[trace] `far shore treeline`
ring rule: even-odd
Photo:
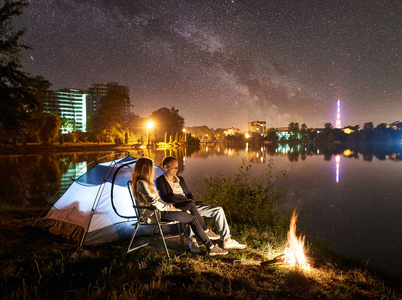
[[[22,51],[31,47],[20,43],[20,38],[25,34],[25,30],[15,30],[12,23],[12,18],[21,15],[25,7],[30,4],[25,1],[6,1],[0,8],[0,71],[0,145],[11,147],[39,142],[43,145],[50,145],[54,143],[75,142],[109,143],[122,144],[149,144],[160,143],[168,145],[198,145],[200,141],[211,142],[326,142],[342,141],[349,142],[374,141],[389,141],[402,140],[402,122],[395,122],[393,127],[383,122],[376,126],[371,122],[364,123],[362,128],[358,125],[348,126],[342,129],[333,128],[332,123],[325,123],[322,129],[310,128],[304,123],[291,122],[286,129],[270,128],[264,135],[258,134],[245,135],[239,131],[231,135],[225,133],[225,128],[213,129],[206,126],[184,127],[185,120],[179,113],[179,109],[163,107],[154,111],[150,116],[141,117],[132,112],[128,118],[122,118],[124,104],[129,100],[122,94],[108,94],[101,99],[101,106],[95,115],[89,115],[87,119],[87,132],[72,132],[66,135],[61,134],[60,127],[65,126],[69,121],[55,114],[44,114],[43,109],[43,103],[51,83],[41,76],[34,76],[23,71],[23,66],[21,62]],[[147,126],[148,122],[153,122],[153,127]],[[281,135],[280,131],[286,131],[286,135]]]

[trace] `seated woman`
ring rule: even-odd
[[[181,206],[180,209],[171,204],[169,204],[160,199],[160,198],[153,182],[155,176],[152,160],[145,158],[140,158],[135,164],[131,180],[132,180],[132,188],[134,197],[141,203],[142,202],[148,203],[156,208],[161,212],[161,221],[179,221],[185,224],[189,224],[196,235],[208,249],[208,254],[211,256],[220,255],[224,255],[228,253],[228,251],[220,248],[212,243],[203,229],[198,219],[194,214],[197,214],[198,212],[193,201],[189,201],[185,206]],[[192,214],[189,214],[185,211],[190,211]]]

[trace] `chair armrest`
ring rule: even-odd
[[[152,206],[133,206],[134,208],[141,209],[145,209],[153,211],[157,210],[158,209]]]

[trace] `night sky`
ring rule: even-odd
[[[336,101],[340,98],[342,126],[351,125],[372,121],[374,125],[402,120],[402,1],[372,0],[329,1],[281,0],[150,1],[120,0],[83,1],[73,0],[32,0],[23,15],[15,19],[17,27],[26,27],[27,31],[22,41],[34,49],[24,52],[23,65],[30,74],[43,76],[53,84],[52,89],[67,88],[86,89],[90,84],[113,81],[130,87],[134,112],[144,118],[160,107],[176,107],[184,118],[186,126],[206,125],[213,128],[234,126],[244,130],[248,121],[265,120],[268,127],[285,127],[291,122],[307,123],[308,127],[323,127],[325,122],[336,123]]]

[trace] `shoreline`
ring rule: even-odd
[[[0,156],[6,156],[15,154],[19,155],[30,154],[38,154],[65,153],[104,151],[113,151],[115,150],[119,152],[130,151],[140,151],[148,149],[157,150],[163,150],[187,148],[191,148],[195,145],[190,145],[168,144],[158,143],[147,146],[142,144],[133,143],[129,144],[101,143],[101,144],[96,143],[82,142],[66,142],[60,146],[59,142],[49,146],[44,146],[39,143],[29,143],[25,146],[21,145],[15,146],[3,146],[0,152]],[[288,145],[307,145],[345,147],[357,147],[365,145],[369,145],[378,146],[383,145],[393,146],[402,144],[402,141],[392,141],[382,142],[378,141],[344,142],[346,141],[323,142],[307,141],[309,142],[295,141],[284,142],[280,141],[275,143],[271,142],[244,142],[222,141],[212,141],[210,142],[201,142],[200,145],[214,146],[220,144],[237,147],[249,145],[263,146]]]

